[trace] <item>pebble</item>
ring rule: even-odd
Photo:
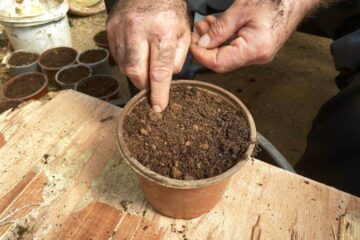
[[[182,174],[182,173],[178,168],[174,167],[172,167],[172,174],[174,178],[181,178]]]
[[[148,131],[146,129],[142,128],[140,130],[140,134],[146,136],[148,135]]]

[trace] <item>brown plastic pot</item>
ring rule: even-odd
[[[120,90],[120,86],[119,82],[115,76],[109,75],[94,75],[86,78],[84,78],[75,84],[75,90],[91,96],[96,97],[102,100],[107,101],[113,100],[118,98],[118,95]],[[106,95],[98,96],[93,95],[83,90],[82,89],[83,86],[87,84],[91,83],[95,85],[101,86],[101,83],[102,79],[100,78],[109,78],[116,81],[117,83],[117,88],[113,91],[110,93]]]
[[[157,211],[162,214],[170,217],[184,219],[192,219],[210,211],[220,200],[231,178],[243,165],[245,161],[240,161],[227,171],[219,175],[210,178],[198,180],[179,180],[166,177],[156,173],[145,167],[136,159],[132,157],[123,136],[124,130],[124,120],[129,112],[140,102],[146,100],[149,96],[149,90],[143,90],[131,99],[120,114],[117,127],[117,140],[120,153],[123,158],[135,171],[139,179],[143,191],[146,198]],[[172,83],[174,85],[183,85],[197,87],[221,97],[229,103],[243,112],[248,124],[250,130],[249,139],[250,143],[245,154],[246,158],[241,160],[249,159],[254,149],[256,140],[256,130],[254,121],[249,111],[243,103],[235,96],[229,92],[217,86],[204,82],[189,80],[179,80]]]
[[[56,47],[58,48],[53,48],[46,51],[40,55],[39,61],[38,63],[42,70],[42,71],[47,77],[50,84],[55,87],[59,87],[59,85],[55,80],[55,76],[58,71],[65,66],[70,65],[75,63],[78,54],[76,50],[72,48],[68,47]],[[55,53],[53,52],[57,53],[54,55],[59,55],[53,58],[56,60],[61,54],[68,53],[72,55],[69,61],[66,62],[55,67],[53,66],[49,66],[47,62],[46,63],[46,59],[49,55]]]
[[[108,41],[106,29],[102,31],[98,32],[94,37],[93,39],[97,47],[104,48],[108,50],[110,54],[109,59],[109,65],[112,66],[116,66],[117,64],[112,55],[110,49]]]
[[[46,75],[42,73],[36,72],[32,72],[30,73],[26,73],[18,75],[8,81],[3,85],[3,89],[2,89],[4,97],[9,100],[14,100],[23,101],[33,99],[38,99],[42,97],[48,93],[48,81]],[[34,75],[39,77],[40,80],[41,78],[43,82],[41,86],[42,87],[40,87],[31,93],[21,96],[15,97],[9,96],[9,92],[16,82],[27,78],[32,75]]]

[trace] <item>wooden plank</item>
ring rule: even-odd
[[[339,239],[342,240],[359,240],[360,238],[360,217],[355,217],[354,215],[350,214],[346,214],[341,220],[340,230]]]
[[[0,149],[0,172],[7,171],[0,175],[0,209],[16,209],[36,199],[41,204],[16,216],[1,237],[15,236],[20,232],[24,238],[46,239],[65,238],[73,239],[91,236],[100,239],[111,234],[110,239],[122,239],[126,237],[132,239],[285,239],[336,239],[340,232],[339,223],[342,216],[348,214],[360,216],[360,199],[337,190],[282,170],[256,160],[246,161],[242,168],[233,178],[222,200],[210,213],[193,220],[176,220],[159,215],[146,202],[137,181],[136,176],[129,166],[120,158],[117,148],[115,138],[116,117],[121,110],[109,104],[73,91],[64,91],[48,103],[31,102],[21,109],[0,116],[0,129],[6,143]],[[38,183],[34,185],[26,184],[27,180],[34,183],[36,178],[28,173],[35,170],[37,176],[43,176],[47,182],[45,187],[39,189]],[[35,195],[24,194],[27,190],[34,190]],[[68,236],[69,231],[77,237]],[[104,222],[93,227],[98,222]]]
[[[101,203],[97,202],[89,205],[84,209],[77,213],[72,214],[65,222],[61,227],[61,229],[55,239],[63,240],[64,239],[107,239],[113,237],[113,230],[120,219],[121,219],[122,215],[120,211],[108,205]]]

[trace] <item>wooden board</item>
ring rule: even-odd
[[[340,230],[340,234],[339,239],[342,240],[360,240],[360,218],[358,217],[356,217],[351,214],[346,214],[346,215],[342,217],[341,221]]]
[[[210,213],[193,220],[175,220],[157,214],[145,200],[132,170],[119,156],[115,140],[116,119],[121,109],[85,95],[70,90],[62,92],[50,102],[31,102],[20,109],[0,115],[0,239],[15,239],[20,236],[24,239],[169,239],[173,240],[198,239],[339,239],[340,219],[345,215],[360,216],[360,199],[318,183],[290,173],[256,160],[247,161],[242,169],[235,175],[222,200]]]

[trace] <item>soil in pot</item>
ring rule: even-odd
[[[27,74],[21,77],[20,77],[6,88],[6,94],[5,92],[6,97],[13,98],[22,98],[32,94],[39,90],[44,84],[46,80],[45,80],[44,76],[37,74]]]
[[[104,45],[108,45],[108,40],[107,33],[104,29],[104,31],[102,31],[98,33],[94,36],[94,41],[99,44]]]
[[[81,92],[89,95],[95,97],[101,97],[106,96],[116,91],[119,85],[116,79],[106,76],[95,76],[90,78],[92,79],[83,83],[77,87],[77,90]]]
[[[89,50],[81,54],[81,55],[79,59],[82,63],[95,63],[105,58],[107,54],[106,53],[104,50],[100,49],[96,49],[92,50]]]
[[[57,68],[65,66],[70,64],[73,63],[76,58],[77,54],[75,51],[65,48],[59,48],[61,49],[56,49],[47,53],[46,55],[42,56],[41,60],[41,64],[47,67],[52,68]]]
[[[35,53],[25,52],[17,52],[13,54],[7,63],[13,66],[24,66],[33,63],[38,60],[39,56],[39,55]]]
[[[10,109],[16,108],[21,102],[22,101],[18,101],[14,100],[15,101],[8,101],[0,102],[0,114]]]
[[[206,179],[221,174],[232,167],[242,159],[250,143],[249,138],[250,131],[245,117],[243,113],[221,98],[198,87],[171,86],[170,99],[167,109],[161,113],[156,113],[151,110],[148,99],[136,105],[125,119],[124,126],[124,138],[131,155],[142,164],[153,171],[167,177],[185,180]]]
[[[83,66],[78,66],[70,68],[69,68],[63,71],[59,74],[58,80],[59,80],[64,83],[75,83],[79,81],[84,78],[89,76],[90,71],[87,67]]]

